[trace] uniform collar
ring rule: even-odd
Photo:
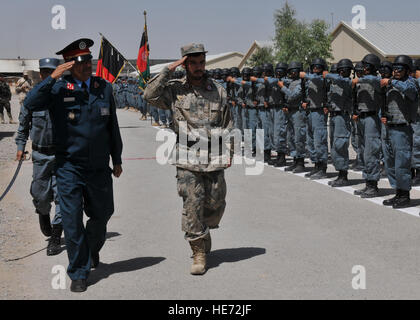
[[[85,81],[85,82],[87,86],[89,92],[90,88],[91,77],[89,77],[88,80]],[[74,79],[77,84],[81,89],[82,87],[82,85],[83,81],[76,79]]]

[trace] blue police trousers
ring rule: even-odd
[[[313,163],[319,163],[317,162],[327,163],[328,157],[328,143],[327,120],[328,116],[322,110],[318,110],[309,112],[308,116],[307,129],[307,147],[309,152],[310,158]]]
[[[56,173],[60,206],[62,214],[62,221],[69,263],[67,270],[68,275],[72,280],[83,279],[87,279],[90,271],[91,263],[91,253],[99,252],[105,242],[106,234],[106,225],[113,213],[114,209],[113,199],[112,172],[111,168],[97,169],[88,169],[69,162],[65,162],[57,165],[57,169]],[[90,219],[86,222],[86,228],[83,224],[83,210]]]
[[[376,115],[363,118],[359,117],[356,123],[357,127],[357,136],[359,155],[359,162],[363,169],[363,179],[371,181],[380,181],[380,171],[381,135],[381,123],[379,117]]]
[[[347,171],[349,167],[349,151],[348,151],[351,132],[350,118],[347,113],[342,113],[344,114],[334,116],[330,118],[330,130],[332,130],[333,144],[331,150],[331,155],[335,169],[338,171]]]
[[[259,109],[259,117],[261,124],[261,126],[264,131],[264,150],[271,150],[272,148],[271,144],[272,128],[271,114],[271,110],[270,108],[266,108],[262,107],[264,108]]]
[[[57,186],[55,172],[55,159],[54,155],[51,156],[40,153],[37,151],[33,151],[32,155],[33,167],[33,178],[30,189],[30,193],[33,198],[33,203],[38,214],[45,215],[50,215],[51,206],[51,202],[55,202],[55,214],[52,223],[54,225],[61,224],[61,215],[59,202],[57,192]]]
[[[407,191],[411,190],[411,166],[412,154],[413,132],[411,125],[398,126],[386,125],[386,133],[384,143],[384,162],[389,182],[392,188]]]
[[[168,124],[172,123],[172,111],[169,109],[158,109],[159,117],[163,125],[164,124]]]
[[[246,129],[250,129],[252,133],[252,150],[255,150],[256,148],[256,130],[258,127],[258,112],[256,108],[250,107],[252,108],[247,107],[248,123],[248,128]]]
[[[235,126],[236,128],[241,130],[242,134],[243,135],[242,112],[242,107],[238,105],[237,104],[234,108],[234,112],[236,116],[236,124]]]
[[[420,115],[416,115],[416,121],[411,124],[413,131],[413,143],[412,156],[411,167],[415,169],[420,169]]]
[[[351,144],[353,149],[358,156],[359,154],[358,148],[357,131],[357,124],[352,118],[350,123],[351,125]]]
[[[281,153],[288,154],[287,141],[287,133],[288,119],[287,115],[283,112],[282,107],[276,106],[271,109],[272,117],[273,121],[272,142],[272,147],[276,152]]]
[[[297,158],[305,158],[306,154],[306,127],[307,119],[305,111],[294,109],[289,109],[288,114],[288,120],[290,124],[289,129],[290,127],[291,140],[290,138],[291,145],[295,147],[290,149],[290,156]]]

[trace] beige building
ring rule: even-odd
[[[366,22],[366,29],[355,29],[348,23],[341,21],[331,33],[332,39],[332,53],[334,58],[332,62],[335,63],[344,58],[348,58],[354,62],[359,62],[366,54],[373,53],[379,56],[383,60],[393,61],[397,55],[404,54],[416,59],[420,57],[420,43],[419,39],[420,31],[420,21],[412,22],[407,21],[405,22],[392,21],[380,22]]]
[[[247,66],[247,63],[251,56],[260,49],[266,47],[273,48],[273,42],[271,41],[259,41],[255,40],[247,52],[243,57],[238,66],[239,69],[241,69],[246,66]]]

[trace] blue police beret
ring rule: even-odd
[[[59,64],[60,60],[55,58],[44,58],[39,60],[39,68],[41,69],[45,68],[52,69],[56,69],[56,68]]]

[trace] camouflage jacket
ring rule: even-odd
[[[173,112],[173,127],[178,139],[176,147],[177,155],[176,162],[172,161],[175,166],[193,171],[208,172],[219,170],[227,168],[233,148],[233,143],[227,151],[220,147],[219,153],[209,151],[198,163],[191,163],[189,157],[187,162],[181,160],[181,155],[192,152],[193,153],[199,154],[199,143],[195,144],[194,140],[202,142],[202,146],[206,145],[206,150],[213,143],[210,138],[212,133],[226,129],[225,132],[229,132],[233,128],[227,101],[227,95],[226,91],[222,86],[211,79],[206,79],[201,87],[195,87],[189,84],[186,78],[170,80],[172,74],[166,66],[160,73],[149,81],[144,93],[144,99],[152,105],[162,109],[171,109]],[[186,146],[180,137],[180,132],[185,137],[188,132],[188,142]],[[201,161],[204,157],[205,161]]]
[[[26,80],[25,78],[21,78],[17,81],[16,86],[16,94],[17,92],[19,96],[19,100],[20,104],[22,104],[26,97],[26,95],[32,88],[32,83],[30,79]]]

